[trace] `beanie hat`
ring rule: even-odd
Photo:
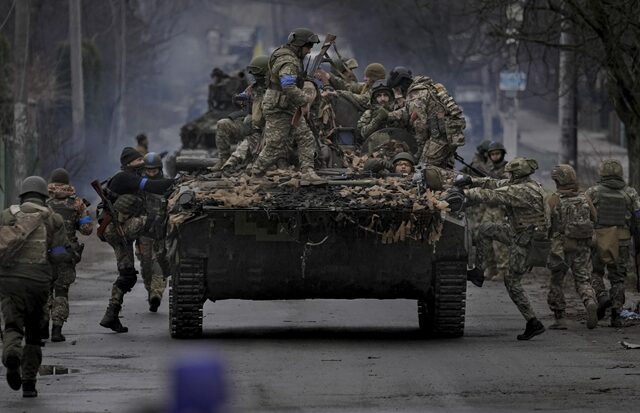
[[[138,159],[143,157],[137,150],[131,147],[125,147],[122,151],[120,158],[121,166],[125,166],[127,165],[134,160]]]

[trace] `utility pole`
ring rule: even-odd
[[[15,66],[15,88],[14,111],[14,134],[8,152],[13,154],[10,169],[10,175],[7,180],[8,189],[6,202],[10,204],[16,202],[22,181],[27,176],[29,156],[28,152],[31,147],[29,143],[28,106],[28,77],[26,73],[29,49],[29,14],[30,6],[28,0],[16,1],[15,8],[14,58]]]
[[[560,128],[560,142],[559,163],[568,164],[577,169],[577,88],[575,52],[567,49],[573,45],[573,38],[571,24],[565,19],[561,24],[561,29],[560,42],[561,46],[559,54],[559,79],[558,120]]]
[[[72,101],[72,140],[74,148],[80,153],[84,153],[85,149],[85,116],[83,75],[82,66],[82,39],[81,16],[81,7],[80,0],[69,0],[69,33],[70,55],[71,79]]]

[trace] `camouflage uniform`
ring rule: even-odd
[[[239,111],[233,113],[226,118],[219,120],[216,125],[216,132],[215,139],[221,166],[228,160],[231,155],[231,145],[235,144],[243,140],[246,136],[252,132],[251,123],[251,116],[249,115],[244,116],[245,111]]]
[[[508,271],[509,265],[509,251],[507,245],[494,240],[492,254],[489,254],[488,261],[486,264],[487,274],[492,276],[492,280],[499,281],[503,280]],[[503,157],[501,161],[497,162],[492,162],[489,158],[482,170],[486,171],[487,175],[496,179],[503,179],[507,178],[505,171],[506,162]],[[482,222],[488,222],[503,223],[506,219],[505,209],[501,207],[486,207],[483,212],[481,218]],[[493,143],[488,146],[489,149]]]
[[[530,270],[531,265],[528,261],[529,253],[533,240],[546,236],[547,226],[544,201],[544,188],[529,176],[539,167],[533,159],[516,158],[506,166],[506,171],[511,173],[512,177],[506,180],[496,180],[488,178],[474,179],[474,184],[482,186],[463,191],[470,205],[485,203],[492,206],[503,206],[506,210],[510,222],[496,223],[482,223],[479,229],[476,264],[482,272],[485,258],[491,249],[494,240],[501,242],[509,247],[509,270],[504,279],[504,283],[511,298],[527,321],[527,328],[523,336],[527,336],[530,328],[542,332],[544,328],[538,319],[521,284],[522,277]],[[533,337],[523,338],[519,335],[519,339],[527,339]]]
[[[422,76],[416,76],[407,91],[406,108],[415,130],[419,151],[420,162],[446,168],[454,168],[453,154],[458,146],[464,145],[464,131],[466,123],[461,110],[442,85],[436,83],[428,77]]]
[[[69,262],[73,259],[67,248],[69,243],[67,239],[63,219],[46,206],[44,201],[47,196],[47,182],[39,177],[28,177],[22,184],[21,205],[8,208],[0,214],[0,226],[13,226],[21,214],[39,214],[42,222],[27,238],[21,249],[13,256],[11,266],[5,261],[0,268],[0,306],[4,322],[2,362],[7,369],[7,380],[12,389],[17,390],[22,386],[25,397],[34,397],[38,394],[35,389],[36,378],[42,359],[41,328],[45,306],[53,279],[52,265]],[[35,182],[37,186],[35,195],[33,189],[26,189]]]
[[[640,215],[640,198],[636,190],[626,184],[622,176],[623,172],[621,164],[617,160],[609,159],[602,162],[600,169],[600,179],[598,183],[587,190],[584,194],[594,207],[592,211],[595,224],[596,242],[597,246],[594,258],[594,271],[592,275],[592,285],[597,295],[599,306],[599,317],[604,317],[604,311],[610,304],[612,308],[611,315],[611,326],[622,326],[619,314],[625,301],[624,283],[627,276],[630,256],[631,231],[638,231],[636,222]],[[605,268],[607,272],[611,287],[607,294],[603,279]]]
[[[574,279],[576,291],[581,298],[587,311],[587,325],[590,329],[595,327],[597,323],[596,306],[596,297],[590,283],[591,265],[591,241],[593,234],[593,224],[591,220],[591,208],[586,198],[578,192],[577,180],[575,170],[569,165],[557,165],[552,172],[552,176],[557,186],[557,191],[549,198],[551,246],[547,267],[551,270],[551,282],[547,301],[556,321],[550,328],[564,329],[564,314],[566,307],[564,292],[564,282],[567,271],[571,269]]]
[[[367,138],[376,131],[386,128],[397,128],[408,129],[408,117],[405,111],[394,112],[394,93],[392,89],[381,83],[376,82],[372,90],[371,99],[371,108],[366,110],[359,119],[357,124],[357,128],[363,138]],[[389,102],[385,105],[377,104],[376,97],[379,93],[386,93],[389,97]]]
[[[262,107],[265,120],[264,137],[264,145],[253,167],[252,173],[259,176],[265,173],[266,169],[276,163],[279,159],[286,158],[289,143],[297,144],[300,169],[304,171],[313,170],[314,166],[315,141],[312,133],[303,117],[301,117],[298,125],[292,125],[292,119],[296,111],[309,103],[301,88],[301,82],[304,78],[303,64],[296,47],[288,45],[277,48],[272,54],[269,61],[270,79],[270,85],[264,96]]]
[[[55,281],[47,304],[46,313],[47,319],[50,311],[53,327],[62,326],[67,320],[69,313],[68,295],[70,285],[76,280],[76,263],[80,261],[84,245],[80,243],[76,235],[76,230],[86,236],[91,235],[93,228],[93,221],[82,199],[76,196],[74,187],[68,184],[52,182],[48,186],[50,197],[47,203],[52,210],[62,216],[70,245],[75,257],[74,262],[54,266],[54,275]]]

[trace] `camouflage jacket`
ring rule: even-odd
[[[490,173],[490,166],[487,162],[479,153],[475,153],[470,165],[475,168],[482,172],[489,177],[493,177]],[[472,171],[469,167],[465,166],[461,171],[469,175],[478,177],[479,175]],[[494,177],[496,178],[504,178],[502,177]]]
[[[26,278],[34,281],[45,282],[49,283],[53,281],[53,268],[51,264],[21,263],[19,262],[10,266],[4,266],[0,265],[0,277],[11,277]],[[56,253],[60,249],[66,249],[69,245],[63,220],[60,215],[52,212],[44,220],[46,235],[46,250],[48,251],[47,258]],[[9,207],[0,213],[0,225],[13,225],[17,219],[11,212]],[[19,207],[26,212],[35,212],[34,207],[31,207],[30,202],[25,202]]]
[[[515,180],[496,180],[488,178],[474,179],[474,185],[480,186],[464,191],[470,205],[484,203],[490,206],[504,206],[511,225],[516,232],[532,228],[540,232],[547,232],[548,222],[544,199],[545,195],[544,188],[529,176]]]
[[[405,107],[408,112],[408,116],[412,121],[418,143],[422,146],[427,140],[432,139],[454,146],[464,145],[464,131],[466,123],[460,108],[449,94],[444,86],[425,76],[416,76],[408,89]]]
[[[640,222],[640,197],[635,189],[629,186],[620,178],[611,178],[607,179],[603,179],[596,184],[585,191],[586,198],[593,204],[592,215],[596,228],[611,226],[602,223],[604,215],[620,215],[620,223],[627,229],[631,229],[632,217],[636,217],[636,222]],[[633,230],[640,229],[635,227]]]
[[[292,114],[299,108],[309,103],[306,96],[302,90],[302,86],[305,75],[302,61],[295,53],[292,49],[286,46],[281,46],[272,53],[269,60],[269,86],[265,93],[262,106],[263,112],[267,115],[271,113],[285,112]]]
[[[311,107],[308,118],[308,122],[315,136],[322,142],[328,140],[332,142],[337,129],[336,117],[334,109],[330,98],[325,98],[318,96]]]
[[[487,167],[489,175],[490,176],[496,179],[507,179],[508,177],[505,171],[505,166],[506,168],[507,161],[503,160],[502,162],[496,163],[490,161],[487,163]]]
[[[76,230],[86,236],[91,235],[93,228],[93,221],[89,212],[83,200],[76,195],[75,188],[71,185],[59,183],[49,183],[48,188],[50,198],[47,202],[48,206],[54,211],[62,216],[69,241],[73,243],[77,242]]]
[[[378,130],[386,128],[408,128],[408,119],[404,118],[396,118],[390,117],[391,112],[387,112],[386,116],[381,116],[379,110],[380,106],[376,105],[375,107],[366,110],[359,119],[357,124],[357,128],[361,135],[365,139]]]
[[[584,195],[573,189],[567,189],[563,190],[559,190],[550,196],[548,201],[550,217],[550,239],[564,242],[566,238],[582,239],[591,239],[593,232],[593,223],[591,219],[591,205]]]

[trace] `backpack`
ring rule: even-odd
[[[47,216],[49,211],[44,209],[40,212],[34,212],[28,213],[22,212],[19,205],[11,205],[10,210],[11,214],[15,217],[15,221],[13,225],[4,225],[0,226],[0,262],[2,266],[11,266],[15,261],[16,256],[25,245],[29,237],[40,227],[44,224],[42,220]],[[46,230],[45,233],[45,251],[46,253]]]
[[[562,198],[559,206],[561,209],[561,216],[564,223],[564,235],[568,238],[580,239],[591,238],[593,234],[594,226],[590,214],[590,209],[586,200],[583,196],[574,196],[576,197]]]

